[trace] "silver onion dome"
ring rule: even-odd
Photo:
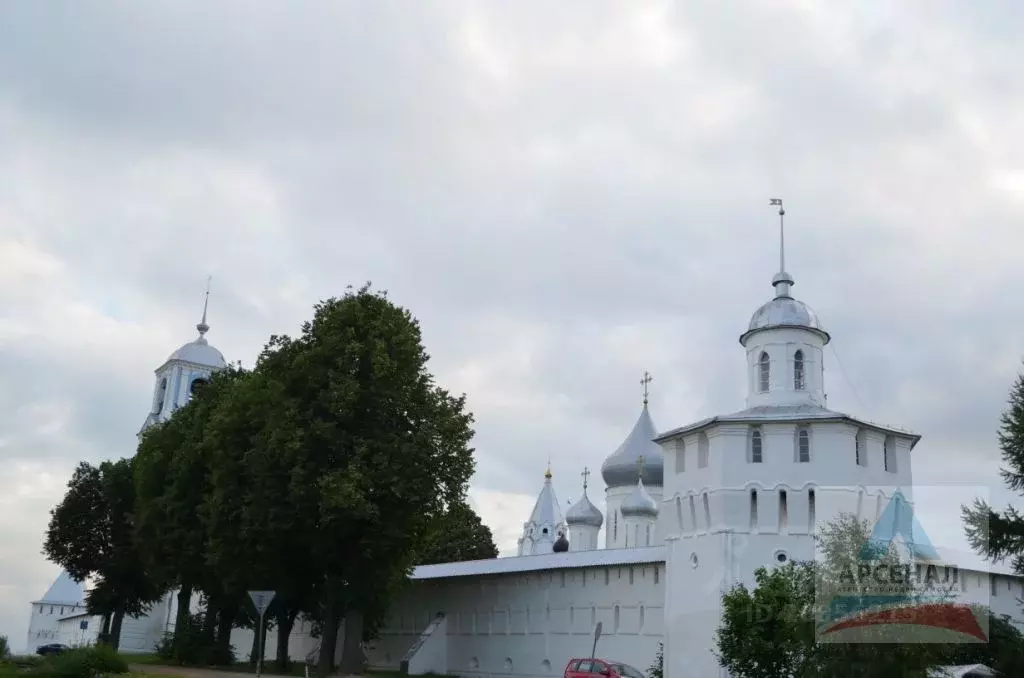
[[[740,338],[740,343],[745,345],[748,338],[759,331],[777,328],[796,328],[809,330],[820,335],[827,345],[830,335],[824,330],[816,313],[807,305],[791,296],[790,288],[794,283],[791,276],[785,272],[780,272],[774,276],[772,283],[776,290],[775,298],[761,306],[752,316],[747,330]]]
[[[620,511],[623,517],[657,517],[659,511],[657,503],[646,490],[641,480],[634,490],[623,502],[620,507]]]
[[[579,501],[572,505],[566,514],[565,520],[567,525],[579,525],[600,528],[603,524],[603,514],[590,501],[586,493],[586,488],[584,488],[584,492]]]
[[[600,470],[607,488],[630,487],[636,484],[638,479],[638,466],[640,459],[644,459],[642,478],[646,484],[660,488],[663,484],[663,456],[660,446],[653,442],[657,432],[645,403],[638,419],[632,430],[617,450],[605,460]]]

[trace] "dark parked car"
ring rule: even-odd
[[[36,653],[41,656],[46,656],[59,654],[69,649],[66,645],[56,643],[41,646],[37,648]]]

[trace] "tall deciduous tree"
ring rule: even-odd
[[[135,535],[134,518],[135,497],[132,460],[124,459],[115,462],[104,462],[95,467],[83,462],[73,475],[64,499],[52,512],[43,551],[54,562],[65,568],[78,582],[93,576],[96,580],[86,599],[89,612],[112,619],[108,641],[116,648],[119,644],[120,630],[124,615],[142,615],[160,596],[161,590],[148,575],[142,560]]]
[[[217,412],[237,389],[238,385],[248,374],[235,366],[218,373],[166,422],[150,428],[144,434],[135,459],[135,482],[138,505],[136,527],[139,544],[148,570],[163,589],[178,588],[178,603],[175,628],[176,642],[190,620],[190,602],[194,593],[202,591],[208,602],[224,602],[223,584],[212,572],[207,559],[208,533],[200,511],[210,491],[210,472],[208,429]],[[230,603],[221,615],[220,607],[208,605],[207,613],[227,618],[234,614]],[[221,644],[226,646],[228,633],[221,630]],[[226,658],[226,650],[219,654]]]
[[[967,537],[973,549],[993,561],[1011,559],[1014,570],[1019,573],[1024,573],[1024,516],[1015,508],[1009,505],[1004,511],[996,511],[986,502],[979,498],[970,506],[963,506],[962,511]],[[1024,374],[1020,374],[1013,385],[1006,408],[1002,414],[998,437],[1003,463],[1001,475],[1008,488],[1024,496]]]
[[[438,387],[429,373],[418,322],[404,309],[366,287],[320,303],[297,339],[273,338],[256,369],[279,385],[280,408],[262,435],[263,443],[285,457],[294,527],[306,547],[301,550],[315,570],[323,632],[318,672],[325,676],[332,670],[340,619],[346,616],[346,646],[342,656],[342,669],[358,669],[358,647],[365,615],[377,612],[415,562],[415,550],[424,543],[433,517],[442,513],[444,507],[462,502],[473,470],[471,416],[465,409],[465,401]]]

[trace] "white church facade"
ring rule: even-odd
[[[826,408],[823,353],[831,338],[811,309],[792,296],[793,281],[781,259],[772,298],[756,310],[739,340],[746,366],[747,394],[743,409],[658,432],[649,411],[646,388],[640,415],[623,442],[601,465],[605,490],[604,513],[589,499],[586,469],[581,497],[563,515],[549,470],[513,557],[417,567],[376,639],[364,647],[373,667],[465,676],[561,676],[569,658],[591,656],[596,626],[602,626],[595,655],[629,664],[645,673],[663,644],[665,675],[674,678],[726,676],[712,652],[723,592],[736,583],[752,584],[756,568],[814,557],[814,528],[846,511],[873,522],[898,488],[912,502],[911,457],[920,435],[866,421]],[[206,310],[197,339],[178,350],[157,370],[153,405],[144,427],[163,420],[188,401],[192,388],[226,365],[223,356],[206,342]],[[42,600],[33,603],[29,648],[72,636],[83,608],[81,587],[63,575]],[[1019,602],[1022,580],[998,564],[986,570],[958,570],[965,596],[1023,624]],[[141,619],[126,619],[121,644],[126,650],[149,651],[174,624],[174,592]],[[305,623],[298,623],[290,645],[293,658],[302,659],[317,646]],[[251,645],[251,631],[234,631],[235,650],[244,655]],[[66,614],[54,619],[48,598],[62,598]],[[268,634],[267,657],[274,656],[273,634]]]

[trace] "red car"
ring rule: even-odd
[[[612,660],[589,658],[574,658],[569,661],[565,669],[564,678],[594,678],[598,676],[609,678],[647,678],[644,674],[630,665]]]

